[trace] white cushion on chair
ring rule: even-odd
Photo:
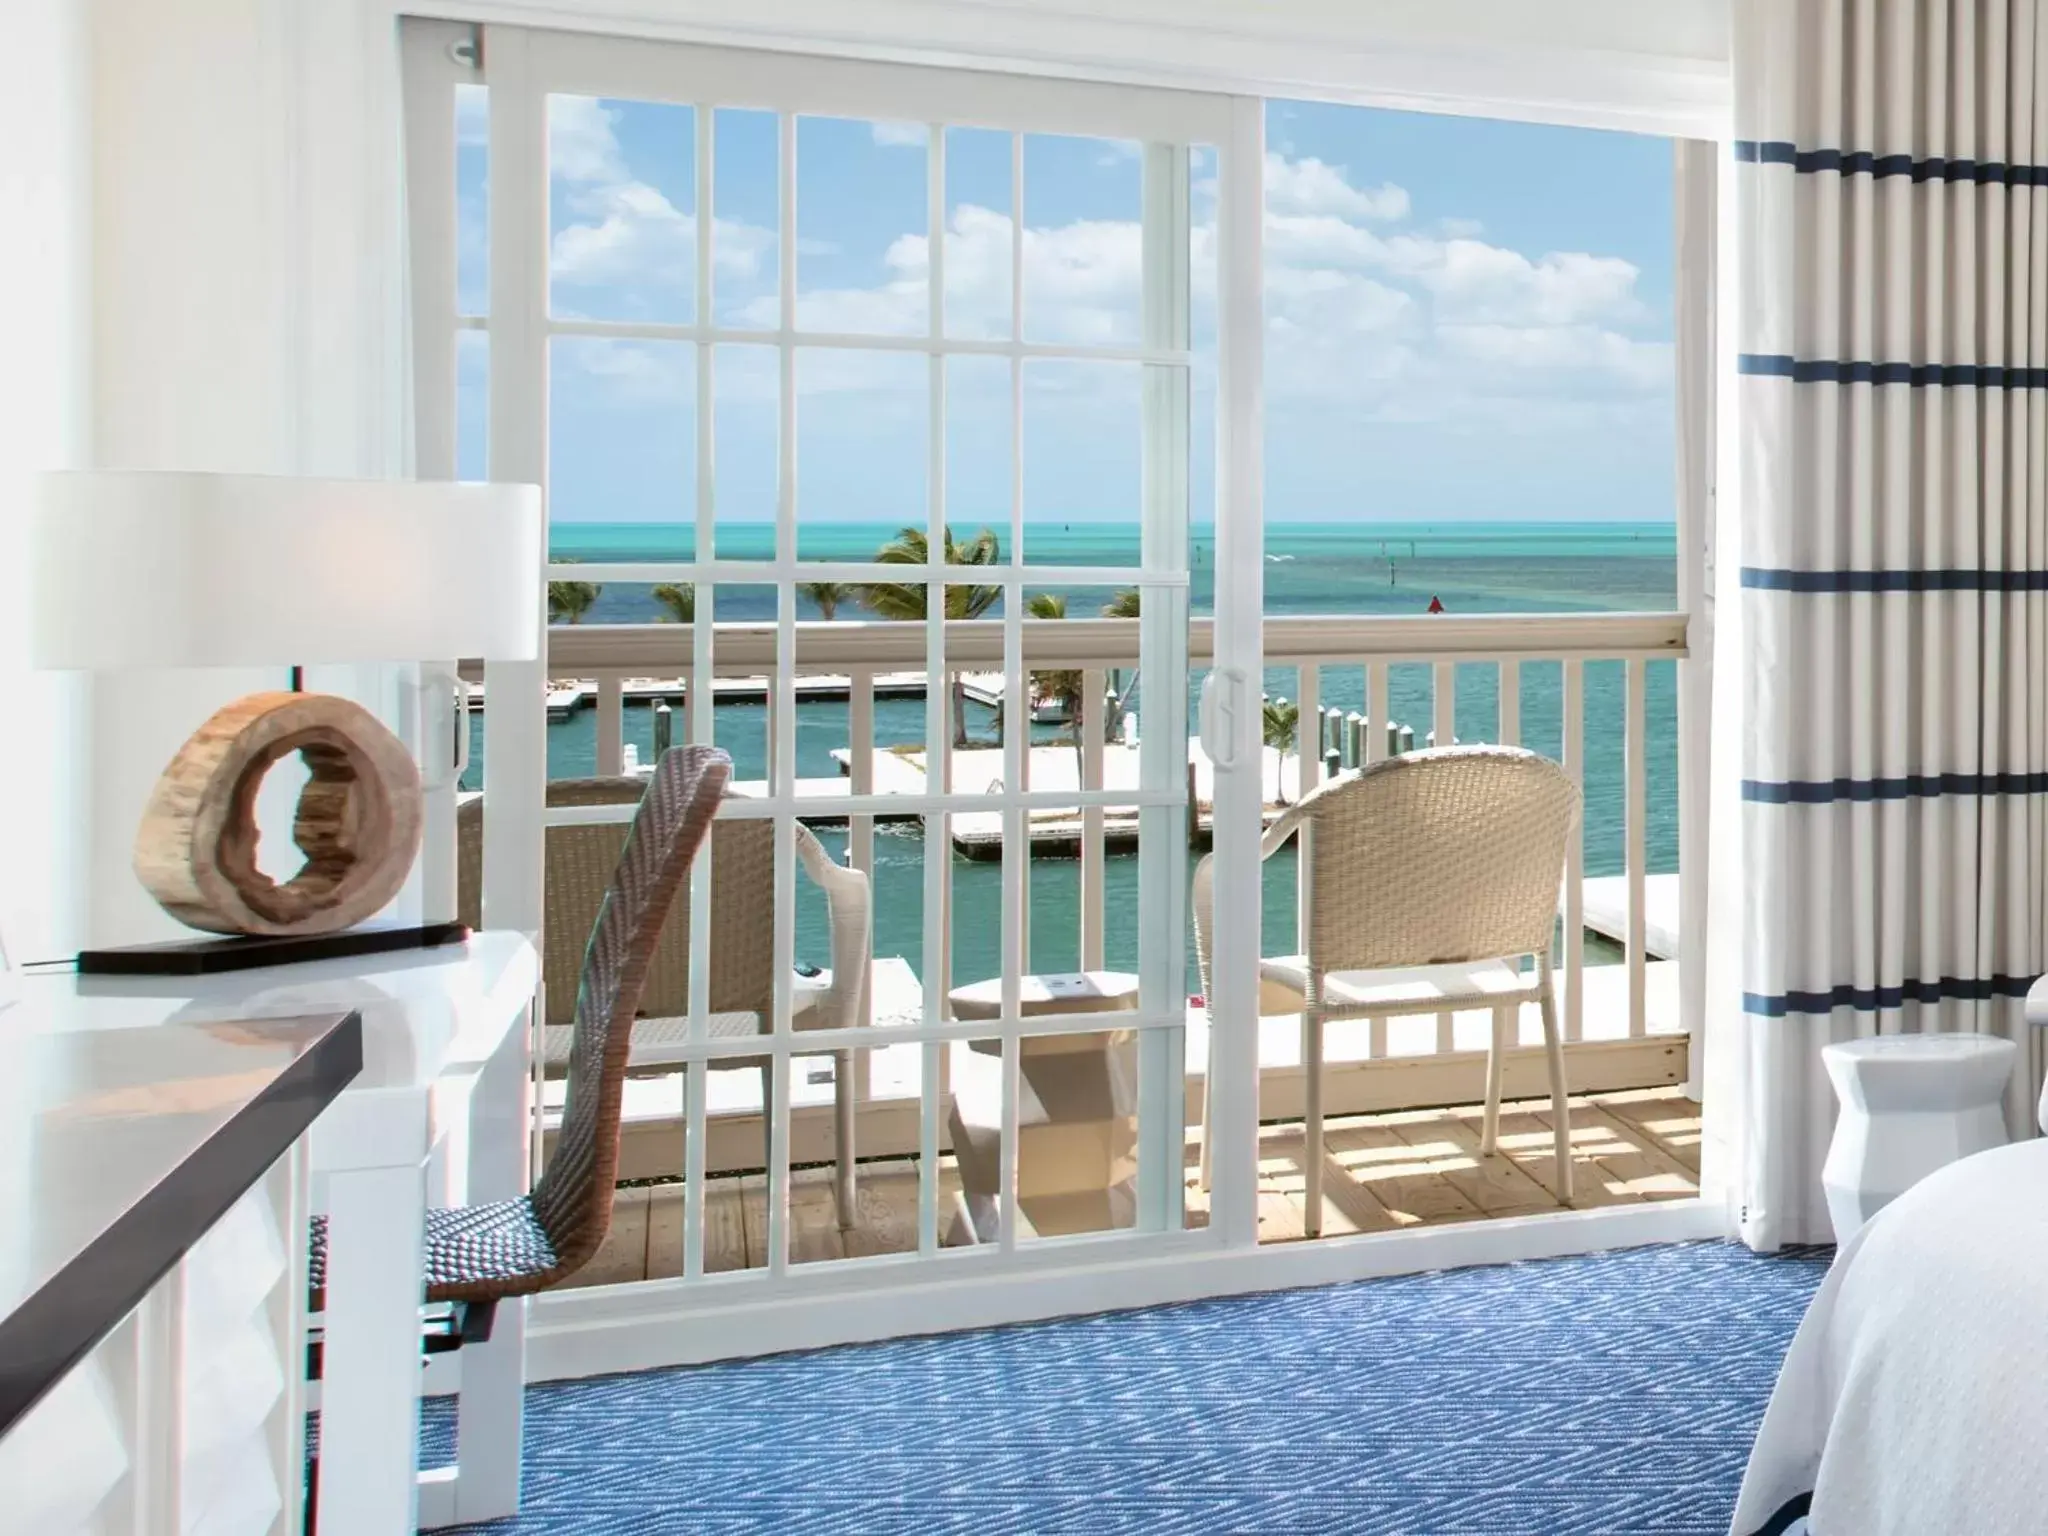
[[[637,1072],[679,1067],[684,1048],[689,1042],[689,1017],[680,1015],[665,1017],[642,1017],[634,1021],[628,1071]],[[710,1015],[708,1037],[714,1040],[751,1037],[760,1034],[759,1020],[752,1012],[727,1012]],[[545,1067],[549,1076],[559,1075],[567,1070],[573,1025],[549,1025],[544,1032]],[[734,1066],[753,1064],[753,1058],[732,1061]]]
[[[1523,972],[1509,959],[1399,969],[1331,972],[1325,976],[1325,1004],[1333,1010],[1389,1016],[1510,1005],[1537,998],[1541,982],[1537,971]],[[1306,989],[1307,965],[1303,956],[1261,959],[1261,1014],[1301,1012]]]
[[[653,1072],[680,1066],[690,1039],[689,1018],[685,1015],[666,1017],[641,1017],[634,1022],[628,1071]],[[829,971],[814,976],[794,975],[791,986],[792,1027],[800,1030],[821,1024],[809,1017],[831,984]],[[760,1020],[750,1011],[717,1012],[710,1016],[707,1037],[713,1040],[745,1038],[761,1034]],[[550,1077],[566,1073],[573,1034],[573,1025],[548,1025],[544,1032],[545,1069]],[[724,1064],[734,1067],[759,1065],[759,1058],[724,1058]]]

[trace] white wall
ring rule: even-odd
[[[89,453],[90,113],[87,0],[8,0],[0,9],[0,231],[0,290],[10,301],[0,359],[0,923],[18,960],[57,955],[75,940],[81,917],[74,845],[78,834],[75,766],[76,686],[69,679],[31,674],[26,665],[25,520],[35,472],[83,463]]]
[[[263,105],[278,85],[262,0],[187,0],[173,8],[141,0],[95,0],[93,206],[94,406],[96,463],[107,468],[282,472],[291,468],[284,322],[288,314],[277,227],[284,187]],[[90,685],[92,831],[86,850],[89,937],[99,944],[179,937],[185,930],[157,908],[129,871],[132,834],[160,768],[215,707],[255,688],[285,686],[287,672],[271,671],[102,673]]]
[[[388,7],[362,0],[93,0],[92,266],[94,459],[102,467],[383,476],[407,469],[394,37]],[[148,898],[128,869],[132,834],[159,769],[213,708],[252,689],[286,686],[285,666],[267,670],[101,675],[90,687],[90,837],[84,849],[89,935],[97,943],[138,942],[186,933]],[[400,725],[405,701],[387,669],[319,668],[308,685],[357,697]],[[261,820],[268,842],[286,839],[288,796],[267,795]]]
[[[0,0],[0,288],[11,300],[0,357],[0,925],[17,957],[46,958],[85,942],[131,942],[183,933],[147,899],[128,867],[135,823],[160,766],[212,708],[254,686],[282,686],[285,672],[147,674],[90,680],[31,673],[26,662],[25,520],[37,471],[86,465],[396,476],[407,469],[395,46],[389,5],[366,0]],[[354,695],[403,725],[402,680],[383,670],[323,669],[315,684]]]

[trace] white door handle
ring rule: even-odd
[[[1239,711],[1245,694],[1246,675],[1241,668],[1213,668],[1204,681],[1199,703],[1200,739],[1204,752],[1218,771],[1231,771],[1238,766],[1237,744]]]
[[[471,757],[470,696],[468,686],[458,675],[453,684],[454,755],[453,774],[459,790],[461,777],[468,769]]]

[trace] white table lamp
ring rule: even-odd
[[[542,642],[545,541],[540,491],[535,486],[327,480],[179,472],[87,472],[45,476],[32,523],[31,663],[43,668],[92,670],[398,662],[448,658],[533,660]],[[420,771],[403,744],[365,709],[339,697],[293,691],[254,693],[225,706],[201,725],[162,773],[136,838],[136,874],[164,908],[185,923],[235,940],[88,952],[80,969],[182,973],[432,943],[442,929],[355,928],[397,894],[418,852],[422,830]],[[255,795],[265,771],[295,751],[309,770],[293,823],[306,865],[281,886],[255,868]]]

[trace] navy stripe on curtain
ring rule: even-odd
[[[1866,1013],[1898,1010],[1908,1002],[1933,1005],[1952,1000],[1985,1001],[1996,999],[2023,999],[2037,978],[1997,974],[1986,977],[1944,977],[1931,981],[1907,980],[1899,984],[1865,987],[1841,983],[1826,991],[1797,991],[1774,995],[1743,993],[1743,1011],[1753,1016],[1780,1018],[1795,1014],[1829,1014],[1841,1008]]]
[[[1740,679],[1713,727],[1732,734],[1741,765],[1717,788],[1742,835],[1714,840],[1715,891],[1740,891],[1727,1009],[1761,1023],[1744,1065],[1756,1152],[1742,1173],[1743,1233],[1764,1246],[1826,1234],[1818,1164],[1832,1098],[1817,1052],[1828,1041],[1884,1030],[1983,1030],[2015,1037],[2024,1052],[2007,1108],[2017,1129],[2041,1083],[2045,1040],[2025,1026],[2020,1000],[2048,957],[2048,611],[2048,512],[2039,471],[2048,445],[2048,0],[1929,0],[1846,7],[1833,0],[1732,0],[1735,205],[1725,210],[1739,249],[1730,314],[1740,428],[1734,509],[1747,558],[1722,567],[1722,599],[1740,604],[1728,661]],[[1787,1488],[1737,1523],[1750,1530],[1797,1489]]]
[[[1907,154],[1878,154],[1837,149],[1799,150],[1795,144],[1782,141],[1736,141],[1732,147],[1737,162],[1766,165],[1789,165],[1799,174],[1865,175],[1877,179],[1908,177],[1913,181],[2030,187],[2048,186],[2048,166],[1934,156],[1916,158]]]
[[[1790,378],[1796,383],[1864,384],[1916,388],[1967,388],[2008,390],[2030,390],[2048,387],[2048,367],[2007,367],[1971,364],[1920,364],[1843,360],[1802,360],[1789,355],[1745,353],[1738,357],[1738,372],[1745,375]]]
[[[2048,570],[2029,569],[2011,570],[1965,569],[1804,570],[1779,567],[1744,567],[1739,574],[1743,588],[1811,595],[1863,593],[1988,592],[2013,593],[2048,591]]]
[[[1946,773],[1892,777],[1770,781],[1746,779],[1741,786],[1744,801],[1777,805],[1857,803],[1948,797],[2024,796],[2048,793],[2048,772]]]

